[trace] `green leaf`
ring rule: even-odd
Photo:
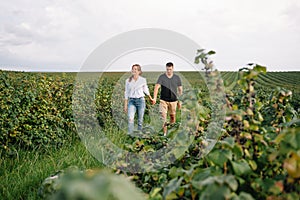
[[[215,200],[224,199],[228,199],[230,195],[230,189],[226,186],[222,186],[215,184],[212,185],[208,187],[202,192],[201,191],[201,195],[199,199],[200,200],[204,200],[211,199]]]
[[[299,140],[298,142],[296,139],[296,134],[294,133],[288,133],[290,134],[286,134],[285,137],[284,142],[285,142],[289,144],[295,149],[297,149],[298,145]]]
[[[134,185],[124,178],[122,178],[118,176],[113,175],[111,179],[110,190],[111,188],[111,193],[118,199],[126,200],[137,199],[144,199],[144,198],[140,190],[134,186]]]
[[[219,142],[223,145],[223,146],[233,148],[235,144],[234,138],[232,137],[228,137],[223,140]]]
[[[189,177],[194,173],[194,168],[198,166],[196,163],[195,165],[191,165],[189,169],[187,170],[181,168],[180,171],[181,171]]]
[[[198,55],[196,58],[195,56],[195,61],[194,62],[195,64],[199,64],[200,60],[199,62],[200,58]]]
[[[200,169],[202,168],[198,168],[194,171],[194,175],[192,181],[196,182],[201,181],[211,176],[212,174],[211,175],[211,170],[210,168]]]
[[[206,49],[198,49],[197,52],[197,54],[201,53]]]
[[[173,179],[164,187],[163,196],[165,198],[170,194],[175,191],[179,188],[181,183],[183,179],[183,177],[179,178],[180,179],[176,178]]]
[[[212,50],[208,52],[207,55],[212,55],[216,53],[216,52]]]
[[[239,194],[240,195],[235,197],[231,200],[255,200],[252,196],[251,194],[245,192],[242,192]]]
[[[263,66],[259,65],[256,65],[253,69],[258,72],[261,72],[266,73],[267,72],[267,68]]]
[[[236,191],[238,187],[238,183],[234,176],[232,175],[226,175],[224,178],[226,184],[229,186],[232,191]]]
[[[201,179],[196,181],[192,181],[192,185],[196,188],[200,190],[202,190],[204,187],[209,186],[215,183],[216,182],[218,177],[214,176],[210,176],[208,177],[203,180]]]
[[[179,159],[180,158],[183,156],[186,150],[186,146],[176,146],[176,148],[172,151],[175,158]]]
[[[154,197],[157,195],[159,195],[159,192],[163,189],[161,188],[155,188],[153,189],[152,187],[152,189],[149,196],[153,198]]]
[[[278,135],[274,140],[275,143],[277,144],[282,143],[280,142],[284,139],[285,135],[286,134],[282,133]]]
[[[219,176],[210,176],[203,180],[194,181],[193,179],[192,184],[195,188],[201,190],[206,187],[210,187],[216,184],[220,186],[225,186],[227,185],[232,191],[236,191],[238,187],[238,183],[234,176],[232,175],[223,175]]]
[[[247,162],[244,159],[238,162],[236,161],[231,161],[232,166],[234,171],[237,176],[243,175],[251,173],[252,170],[251,169]]]
[[[169,170],[169,175],[171,178],[175,178],[179,176],[181,176],[185,173],[183,172],[178,168],[174,166]]]
[[[228,161],[228,159],[231,160],[232,158],[232,152],[230,150],[224,149],[217,149],[219,150],[214,150],[210,152],[207,156],[207,158],[215,164],[222,167],[224,164],[224,163]]]
[[[235,157],[235,159],[237,159],[241,158],[244,154],[243,149],[241,145],[236,143],[233,149],[233,153]]]
[[[252,170],[256,170],[257,169],[257,165],[255,161],[253,160],[249,160],[249,165],[251,166]]]
[[[107,199],[112,196],[117,199],[127,200],[136,199],[144,199],[144,194],[137,188],[127,179],[122,175],[117,175],[104,171],[80,171],[76,168],[68,168],[66,172],[62,171],[51,185],[51,191],[43,191],[43,189],[50,189],[46,178],[45,182],[48,188],[41,188],[41,195],[45,197],[46,193],[52,192],[48,196],[55,199],[61,199],[63,196],[67,199]]]

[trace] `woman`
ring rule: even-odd
[[[145,94],[149,97],[152,102],[153,100],[150,94],[146,79],[144,77],[140,76],[142,74],[141,67],[139,64],[134,64],[131,71],[132,75],[126,80],[125,85],[125,94],[124,111],[128,113],[128,132],[130,135],[133,131],[134,127],[134,117],[137,110],[138,128],[138,130],[142,131],[142,127],[144,114],[146,104],[145,103],[145,97],[144,99]]]

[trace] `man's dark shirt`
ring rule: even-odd
[[[160,75],[156,83],[161,85],[161,90],[160,99],[169,102],[173,102],[178,100],[177,97],[177,88],[180,86],[182,86],[181,80],[179,76],[175,74],[170,78],[168,78],[166,74],[161,74],[163,75]]]

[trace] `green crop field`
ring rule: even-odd
[[[151,117],[156,108],[148,100],[145,115],[145,128],[139,137],[128,136],[126,132],[126,116],[122,111],[125,80],[130,74],[121,72],[91,73],[43,73],[0,71],[0,199],[85,199],[146,199],[298,199],[300,195],[300,72],[266,72],[260,65],[237,72],[177,72],[182,78],[185,92],[182,98],[183,107],[177,116],[177,123],[170,128],[170,136],[164,137],[160,129],[151,127],[156,125],[155,117]],[[150,155],[161,150],[167,155],[167,164],[157,163],[158,157],[124,163],[129,153],[115,158],[116,151],[102,152],[99,158],[87,145],[95,145],[95,150],[105,150],[106,143],[100,141],[105,137],[122,151],[138,155]],[[156,79],[161,72],[144,72],[142,76],[146,77],[152,95]],[[214,134],[215,146],[210,149],[209,130]],[[94,117],[97,121],[97,130],[87,128],[92,126]],[[141,171],[137,171],[149,162],[154,163]],[[111,159],[115,159],[111,166],[104,165]],[[218,118],[216,125],[211,126],[216,118]],[[217,105],[214,98],[221,99]],[[162,150],[172,148],[169,153]],[[191,141],[187,147],[184,141]],[[190,122],[197,124],[191,128]],[[87,134],[82,137],[82,130]],[[219,117],[218,113],[225,113]]]

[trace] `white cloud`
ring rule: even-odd
[[[162,1],[156,0],[149,1],[143,0],[132,0],[128,1],[116,0],[109,1],[99,0],[51,0],[43,1],[23,0],[1,1],[0,4],[3,11],[0,14],[0,66],[14,66],[19,65],[21,70],[26,66],[31,65],[33,69],[48,70],[58,70],[58,66],[65,66],[61,70],[72,69],[77,70],[94,48],[103,42],[120,33],[140,28],[161,28],[176,31],[185,35],[198,43],[205,48],[216,50],[215,63],[220,66],[221,70],[234,70],[250,61],[267,65],[272,70],[280,70],[282,66],[289,66],[291,70],[300,70],[295,68],[300,65],[300,60],[296,54],[299,50],[300,4],[298,0],[267,0],[263,1],[257,0],[248,1],[228,0],[211,1],[193,0],[186,1],[176,0],[166,0]]]

